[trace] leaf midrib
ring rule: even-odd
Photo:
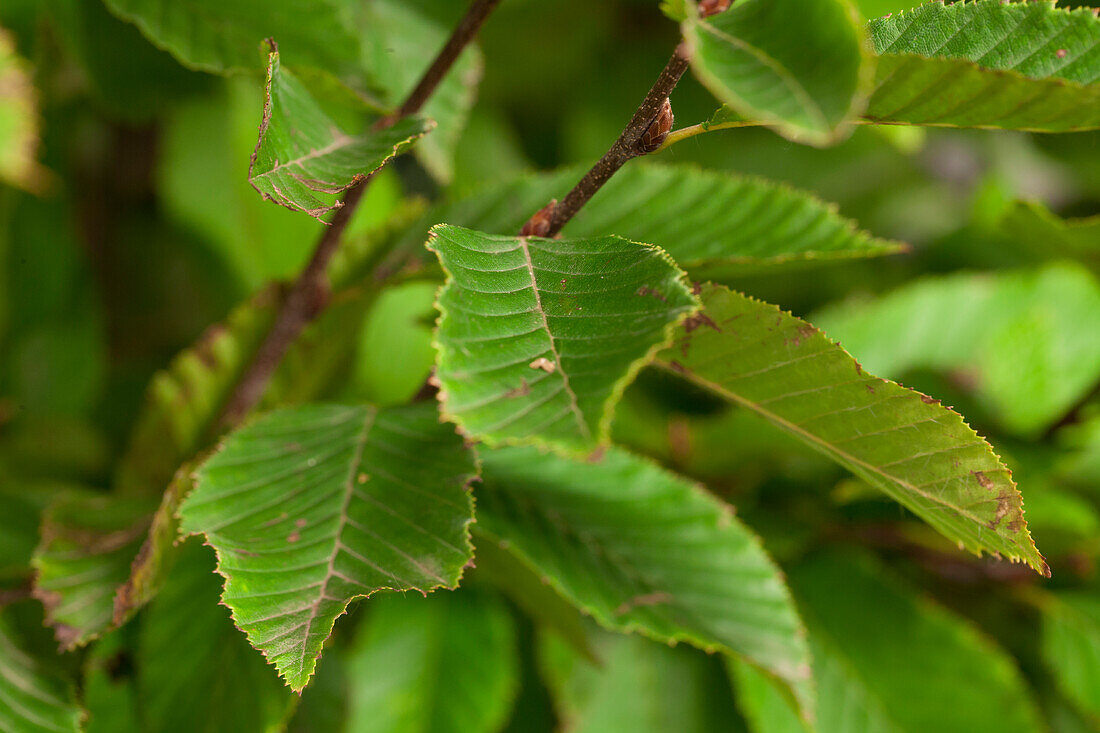
[[[589,440],[593,437],[580,409],[577,396],[571,385],[567,374],[557,349],[554,337],[549,325],[546,313],[542,303],[541,297],[528,243],[528,237],[519,237],[518,240],[525,259],[525,265],[531,280],[531,285],[542,327],[548,338],[550,351],[554,358],[555,371],[560,373],[564,388],[570,400],[570,409],[574,415],[578,426],[585,440]]]
[[[914,485],[848,453],[800,426],[763,407],[758,403],[748,399],[690,370],[683,371],[675,368],[667,362],[658,358],[654,364],[673,374],[679,375],[701,387],[714,392],[758,414],[768,420],[795,434],[800,438],[855,465],[886,480],[933,502],[945,507],[978,524],[983,524],[983,521],[972,513],[940,497],[925,491]]]
[[[319,614],[320,605],[325,598],[329,582],[335,575],[335,561],[343,545],[341,538],[348,521],[348,511],[355,487],[355,481],[369,435],[375,423],[378,413],[377,408],[369,407],[360,432],[356,439],[354,457],[349,463],[349,468],[344,487],[344,495],[341,505],[338,524],[335,530],[333,548],[327,561],[325,573],[305,624],[302,636],[303,640],[299,660],[299,677],[305,672],[305,662],[308,655],[307,650],[312,624]]]

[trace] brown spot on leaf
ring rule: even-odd
[[[304,518],[300,518],[295,521],[295,526],[299,528],[304,528],[308,524],[308,520]]]
[[[639,296],[645,296],[649,295],[654,297],[663,302],[667,302],[667,298],[657,290],[644,285],[643,284],[635,294]]]
[[[940,400],[927,395],[921,394],[920,397],[921,401],[927,404],[932,404],[936,405],[941,404]]]
[[[358,484],[365,484],[369,479],[368,474],[364,473],[359,473],[357,478]]]
[[[638,607],[659,605],[670,602],[673,598],[670,594],[663,592],[655,592],[635,596],[629,599],[616,608],[614,613],[619,616],[626,614],[633,609]]]
[[[713,329],[718,332],[722,332],[722,329],[708,316],[704,313],[699,313],[685,319],[683,326],[686,332],[689,333],[704,325]]]
[[[603,460],[607,452],[607,447],[600,445],[586,457],[586,462],[590,464],[598,464]]]
[[[875,390],[873,384],[869,382],[867,382],[866,384],[865,382],[865,387],[870,393],[874,394]]]
[[[698,282],[692,282],[692,294],[697,296],[701,294],[702,290],[702,285]]]
[[[808,338],[816,333],[816,328],[806,322],[797,327],[795,334],[789,339],[785,339],[785,343],[789,345],[798,346]]]
[[[862,375],[863,373],[863,369],[859,361],[854,359],[853,360],[857,374]]]
[[[529,367],[533,369],[541,369],[548,373],[555,373],[557,366],[553,361],[544,357],[540,357],[530,362]]]
[[[689,370],[677,361],[671,359],[668,363],[671,369],[676,372],[683,375],[687,375],[689,372]]]
[[[986,489],[992,489],[994,485],[992,480],[985,475],[983,471],[971,471],[979,485]]]
[[[1060,59],[1061,59],[1065,58],[1067,54],[1067,50],[1061,48],[1056,50],[1056,57]]]
[[[520,386],[505,393],[504,397],[509,399],[523,397],[530,394],[530,387],[525,378],[521,378],[521,382]]]
[[[994,517],[988,524],[991,529],[995,529],[1003,519],[1006,516],[1014,509],[1014,493],[1010,491],[1006,491],[997,496],[997,508]]]
[[[289,543],[294,543],[300,540],[300,535],[296,530],[286,537],[286,541]]]

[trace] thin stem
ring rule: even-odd
[[[558,233],[602,186],[629,160],[645,153],[639,149],[639,142],[688,67],[689,57],[685,44],[680,43],[623,132],[607,152],[585,175],[554,209],[547,236],[552,237]]]
[[[325,228],[306,267],[297,278],[276,314],[272,327],[227,403],[220,420],[221,427],[228,428],[237,425],[259,401],[279,363],[306,326],[324,310],[328,299],[327,269],[346,229],[371,180],[371,175],[360,179],[347,190],[330,226]],[[471,42],[500,0],[473,0],[467,12],[407,98],[395,112],[380,119],[374,129],[385,129],[404,117],[418,112],[431,96],[466,46]]]
[[[661,145],[655,152],[661,152],[676,143],[702,134],[718,130],[751,127],[767,126],[766,122],[747,120],[735,120],[726,122],[714,123],[701,123],[670,132]],[[850,121],[850,124],[866,126],[885,126],[912,127],[917,125],[901,122],[886,122],[869,119],[856,119]]]
[[[660,147],[656,152],[661,152],[677,142],[702,134],[716,130],[760,126],[764,123],[740,120],[713,124],[701,123],[670,132]]]

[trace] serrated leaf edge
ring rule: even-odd
[[[898,483],[896,478],[885,475],[878,467],[859,460],[773,413],[715,383],[693,374],[688,370],[674,366],[671,361],[656,359],[654,365],[679,376],[709,391],[716,393],[778,425],[784,425],[786,429],[808,443],[821,446],[844,455],[846,460],[865,467],[868,471]],[[958,419],[960,424],[985,446],[989,455],[1001,465],[1012,488],[1020,498],[1019,517],[1021,528],[1035,557],[1030,558],[1023,555],[1006,555],[1011,562],[1023,562],[1048,579],[1052,575],[1045,558],[1038,550],[1030,533],[1025,515],[1023,498],[1009,468],[987,439],[972,428],[961,413],[922,393],[890,380],[866,374],[882,383],[896,386],[912,394],[915,399],[936,401],[939,407]],[[718,289],[744,297],[752,302],[773,310],[776,314],[792,318],[810,326],[834,347],[847,357],[863,372],[859,363],[850,353],[815,326],[778,306],[728,288],[719,284],[708,282],[705,287]],[[963,517],[968,513],[906,483],[906,488],[957,512]],[[1002,557],[1001,553],[979,547],[969,550],[978,557],[982,557],[984,552],[998,558]]]
[[[616,406],[625,390],[643,368],[651,363],[659,352],[670,345],[677,329],[683,322],[700,310],[702,306],[686,274],[664,249],[656,245],[638,242],[616,235],[605,235],[618,240],[634,244],[657,253],[659,258],[671,265],[676,273],[676,281],[683,285],[693,301],[693,307],[687,309],[675,319],[668,322],[663,330],[663,338],[642,356],[630,363],[622,376],[612,384],[610,393],[604,402],[593,441],[583,449],[572,449],[537,436],[500,438],[473,435],[460,417],[447,409],[447,395],[441,388],[436,395],[440,405],[441,420],[454,424],[459,434],[468,441],[481,442],[489,448],[511,446],[515,447],[532,446],[549,450],[559,455],[570,457],[588,454],[597,454],[611,445],[610,428]],[[437,312],[431,344],[438,355],[442,350],[442,345],[439,339],[440,324],[446,312],[441,304],[441,297],[453,281],[453,274],[440,260],[440,266],[445,275],[445,282],[438,288],[433,305]],[[437,236],[436,229],[455,226],[443,223],[431,227],[425,247],[434,253],[431,241]],[[548,332],[552,343],[553,334]]]
[[[475,470],[464,480],[461,488],[469,500],[470,517],[463,522],[463,544],[470,557],[474,557],[475,547],[473,543],[471,527],[476,521],[476,502],[472,485],[481,479],[481,462],[475,450],[470,452]],[[442,584],[432,585],[425,589],[415,587],[407,589],[382,586],[368,593],[356,594],[347,599],[339,613],[334,617],[327,639],[331,634],[339,618],[346,614],[352,602],[362,599],[367,599],[380,592],[402,592],[413,590],[425,596],[437,590],[454,590],[458,588],[470,563],[460,568],[452,585]],[[224,578],[219,603],[228,609],[235,627],[252,643],[247,634],[238,623],[235,612],[225,599],[229,575],[222,571],[222,560],[221,551],[209,541],[203,531],[184,531],[181,512],[185,502],[181,501],[176,510],[176,517],[179,522],[180,539],[184,540],[191,536],[203,535],[203,545],[213,548],[216,558],[216,573]],[[322,649],[311,659],[312,665],[309,672],[296,684],[279,670],[275,661],[269,658],[267,650],[253,648],[260,652],[267,664],[274,667],[279,678],[296,693],[301,694],[316,672],[316,667],[324,651],[323,644]],[[222,436],[207,458],[221,453],[233,433]],[[237,430],[250,426],[264,417],[266,413],[251,416]],[[199,466],[191,475],[193,486],[197,486],[201,479],[203,466]],[[382,408],[370,406],[373,410],[371,423]]]

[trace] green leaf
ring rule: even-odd
[[[444,412],[468,436],[493,445],[528,442],[584,451],[606,443],[612,408],[628,381],[668,339],[673,326],[695,307],[680,270],[661,249],[616,237],[553,240],[489,235],[448,225],[434,226],[428,247],[437,254],[447,274],[447,282],[437,298],[441,314],[435,343],[439,352],[436,375]]]
[[[673,345],[660,355],[656,363],[710,392],[759,415],[845,467],[914,512],[940,532],[972,552],[999,553],[1011,559],[1025,561],[1038,572],[1049,575],[1049,569],[1031,540],[1023,513],[1021,497],[1010,474],[991,449],[958,415],[932,398],[868,374],[847,352],[811,325],[775,307],[712,284],[703,289],[704,311],[685,324]]]
[[[0,27],[0,89],[5,90],[0,100],[0,180],[33,192],[41,192],[49,179],[49,174],[37,161],[37,152],[39,141],[39,127],[37,94],[33,86],[29,64],[15,53],[14,39]]]
[[[1053,132],[1100,127],[1100,58],[1093,52],[1100,37],[1100,22],[1090,8],[1071,10],[1055,8],[1053,2],[1026,3],[979,0],[967,3],[926,3],[914,9],[870,22],[869,33],[879,57],[875,86],[865,117],[873,121],[952,126],[1006,128]]]
[[[927,2],[915,8],[870,21],[867,31],[877,55],[871,95],[862,117],[873,123],[1016,129],[1057,132],[1100,128],[1100,58],[1094,50],[1100,39],[1100,22],[1092,8],[1056,8],[1054,2],[1003,2],[999,0],[975,0],[971,2]],[[769,122],[769,118],[733,105],[719,109],[712,119],[699,126],[700,132]]]
[[[826,553],[791,571],[791,581],[814,638],[814,670],[819,686],[818,730],[824,733],[847,731],[890,731],[920,733],[935,730],[947,733],[1033,733],[1041,729],[1036,710],[1021,674],[1010,656],[962,619],[920,597],[864,557]]]
[[[363,63],[373,84],[392,106],[397,106],[416,85],[438,49],[443,47],[450,30],[402,0],[373,0],[360,4],[359,25],[362,29]],[[425,105],[422,114],[438,123],[438,128],[415,148],[414,154],[436,180],[447,184],[453,177],[455,151],[475,100],[477,86],[482,74],[482,55],[474,44],[464,50]]]
[[[563,230],[569,237],[597,237],[612,232],[627,238],[659,245],[694,277],[726,277],[797,261],[829,260],[888,255],[905,250],[904,244],[876,238],[836,212],[836,205],[823,202],[811,194],[780,184],[752,177],[710,171],[684,165],[666,165],[636,162],[616,173]],[[487,232],[504,234],[519,231],[531,213],[562,194],[583,174],[583,170],[570,168],[550,174],[534,175],[489,188],[470,197],[435,206],[408,230],[398,246],[407,252],[420,245],[425,230],[434,223],[442,221]]]
[[[594,636],[599,662],[586,660],[556,637],[544,635],[540,638],[539,661],[552,692],[564,729],[574,733],[703,733],[738,730],[738,714],[718,660],[688,647],[670,647],[636,636],[622,636],[603,633]]]
[[[182,465],[162,496],[160,504],[154,513],[141,546],[130,565],[128,577],[114,591],[111,626],[121,627],[140,609],[156,596],[175,562],[177,553],[176,543],[179,533],[178,509],[183,500],[193,488],[194,482],[192,473],[196,467],[196,461],[188,461]]]
[[[1100,376],[1100,284],[1085,268],[1069,263],[1056,263],[1041,269],[993,274],[961,274],[918,280],[873,301],[851,301],[815,314],[814,321],[859,357],[871,371],[897,377],[912,369],[927,368],[967,375],[982,402],[1008,430],[1034,437],[1055,423],[1093,388]]]
[[[257,143],[257,110],[263,109],[264,89],[252,79],[235,78],[218,87],[214,94],[174,103],[158,142],[157,193],[167,217],[195,232],[226,264],[251,294],[273,279],[289,279],[300,270],[317,239],[322,225],[313,219],[263,201],[248,182],[249,159]],[[369,205],[366,198],[360,206]]]
[[[137,684],[147,731],[158,733],[204,731],[237,731],[245,733],[279,730],[297,701],[264,662],[263,657],[252,649],[234,626],[225,608],[218,603],[219,585],[210,551],[193,540],[185,547],[171,577],[143,617],[137,648]]]
[[[67,731],[80,732],[84,713],[78,705],[73,687],[20,648],[7,624],[0,625],[0,729],[20,733],[57,733]]]
[[[847,122],[862,111],[865,101],[864,89],[871,69],[859,17],[845,0],[744,0],[727,11],[703,20],[691,15],[683,26],[685,40],[693,47],[692,68],[700,80],[717,98],[741,114],[774,126],[778,132],[794,140],[817,145],[833,144],[848,133]]]
[[[1100,56],[1096,52],[1096,44],[1100,37],[1100,20],[1092,8],[1082,7],[1071,9],[1055,7],[1055,2],[1004,2],[1000,0],[974,0],[964,3],[925,3],[914,8],[871,21],[868,25],[870,37],[877,54],[913,54],[928,58],[966,59],[986,69],[1012,71],[1033,79],[1054,78],[1084,84],[1100,81]]]
[[[506,606],[497,597],[465,589],[453,594],[437,594],[427,598],[387,596],[371,601],[365,628],[347,656],[350,709],[347,730],[362,733],[495,733],[507,722],[517,690],[518,660],[513,622]]]
[[[813,706],[806,645],[800,621],[779,572],[761,548],[756,538],[735,519],[730,508],[695,484],[621,450],[611,449],[595,463],[575,462],[528,447],[482,451],[484,484],[478,491],[478,526],[542,575],[560,593],[609,630],[638,633],[663,642],[685,641],[702,648],[739,654],[785,681],[809,716]]]
[[[594,236],[606,232],[659,245],[695,277],[728,277],[758,268],[791,262],[889,255],[906,250],[905,244],[880,239],[859,228],[855,221],[839,215],[835,204],[825,203],[813,195],[775,182],[682,166],[636,165],[613,177],[565,229],[567,236]]]
[[[876,69],[876,84],[864,117],[874,123],[894,123],[936,126],[1026,130],[1038,132],[1065,132],[1100,128],[1100,85],[1083,86],[1059,80],[1030,80],[1009,72],[984,70],[967,61],[948,59],[927,59],[911,55],[889,55],[880,57]]]
[[[136,24],[154,44],[170,52],[186,67],[217,73],[259,70],[261,56],[258,50],[264,38],[275,38],[298,64],[336,71],[343,70],[355,62],[359,53],[359,45],[355,32],[344,20],[343,0],[297,0],[291,5],[253,0],[188,0],[182,3],[171,0],[104,0],[109,8],[119,16]]]
[[[265,102],[259,137],[249,170],[249,180],[264,198],[296,211],[301,211],[323,221],[330,221],[336,209],[342,204],[332,198],[375,172],[432,128],[432,123],[417,116],[404,117],[385,129],[351,133],[340,128],[322,108],[303,83],[289,71],[281,67],[279,50],[272,45],[269,55]]]
[[[273,411],[232,434],[196,474],[196,486],[179,510],[184,533],[203,534],[219,555],[218,572],[227,578],[222,600],[232,611],[234,620],[295,690],[302,690],[311,675],[325,639],[351,600],[385,589],[424,591],[455,587],[472,553],[466,526],[472,521],[472,503],[466,486],[475,474],[474,462],[451,427],[440,423],[431,406],[379,409],[368,406],[309,405]]]
[[[86,643],[110,627],[113,613],[113,598],[116,588],[128,578],[131,563],[145,536],[155,504],[147,499],[71,494],[58,498],[47,510],[43,518],[40,543],[32,560],[36,573],[33,593],[45,606],[47,623],[55,628],[55,635],[63,650],[73,649]]]
[[[1042,651],[1044,659],[1063,693],[1085,713],[1100,722],[1100,596],[1082,591],[1066,591],[1043,597]]]

